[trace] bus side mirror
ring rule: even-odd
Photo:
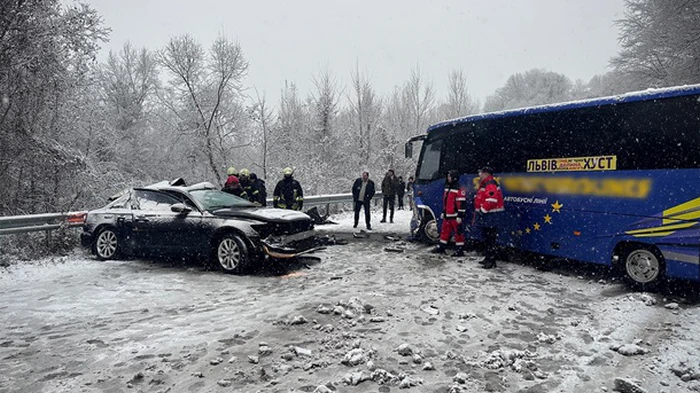
[[[406,142],[405,147],[405,158],[412,158],[412,142]]]

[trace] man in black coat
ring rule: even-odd
[[[245,191],[247,195],[247,199],[251,202],[255,203],[264,207],[264,203],[261,203],[261,194],[257,184],[252,180],[250,171],[244,168],[240,170],[239,175],[239,179],[241,186]]]
[[[266,190],[265,181],[261,179],[259,179],[255,173],[251,173],[250,175],[250,179],[255,185],[259,191],[259,202],[263,207],[267,206],[267,195]]]
[[[303,206],[303,191],[299,182],[293,178],[294,169],[290,167],[286,167],[283,171],[284,178],[278,182],[273,193],[273,204],[275,208],[277,208],[302,211]]]
[[[371,230],[370,213],[370,203],[375,193],[375,186],[373,181],[369,179],[369,173],[366,171],[362,173],[362,177],[357,179],[354,183],[352,189],[354,204],[354,228],[357,228],[359,219],[360,209],[364,206],[365,220],[367,230]]]
[[[398,205],[397,210],[403,210],[404,208],[404,204],[403,202],[405,190],[406,188],[406,184],[401,175],[398,178],[397,197]]]
[[[393,223],[394,211],[394,206],[396,198],[398,185],[398,181],[396,177],[393,169],[389,169],[386,174],[383,180],[381,185],[383,198],[383,217],[380,223],[386,223],[387,207],[388,207],[390,211],[390,222]]]

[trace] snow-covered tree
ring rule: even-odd
[[[621,30],[619,40],[622,48],[618,56],[614,57],[611,62],[615,69],[621,73],[631,76],[627,81],[632,84],[631,89],[700,83],[700,1],[635,0],[626,0],[624,18],[615,22]]]
[[[122,131],[127,131],[146,116],[147,104],[153,95],[158,84],[158,71],[154,55],[145,48],[135,49],[130,43],[126,43],[121,51],[117,53],[110,51],[107,61],[100,69],[102,91],[107,110],[111,115],[115,128]],[[124,137],[133,137],[133,135],[123,134]]]
[[[256,91],[255,100],[250,109],[252,122],[255,126],[253,134],[256,141],[254,147],[257,147],[257,155],[258,159],[254,160],[254,165],[262,170],[260,177],[264,179],[267,177],[269,166],[272,144],[272,139],[274,132],[275,122],[273,110],[269,105],[264,94],[262,95]]]
[[[565,101],[571,99],[571,91],[573,86],[571,80],[565,75],[541,69],[533,69],[522,73],[517,73],[510,76],[503,87],[497,89],[494,94],[488,97],[484,104],[484,111],[489,112],[536,105],[555,103]]]
[[[359,71],[359,66],[351,75],[352,92],[348,99],[355,125],[356,132],[352,133],[353,139],[357,141],[357,146],[359,158],[358,163],[360,167],[367,167],[370,163],[372,153],[373,154],[371,137],[382,112],[382,101],[375,92],[367,76]]]
[[[81,150],[85,142],[85,119],[94,112],[93,107],[86,105],[89,88],[94,82],[91,71],[99,44],[106,38],[108,32],[98,14],[87,5],[63,6],[59,0],[5,0],[0,7],[0,140],[0,210],[0,214],[58,211],[70,208],[82,195],[83,185],[74,180],[88,168]]]
[[[295,82],[286,82],[282,91],[278,114],[278,124],[272,131],[270,139],[271,145],[269,149],[270,167],[273,171],[269,175],[271,179],[275,179],[283,168],[288,166],[295,167],[302,164],[299,159],[311,147],[304,144],[303,138],[307,134],[310,122],[307,108],[305,103],[300,98]]]
[[[338,185],[337,169],[343,166],[337,159],[340,150],[336,139],[336,121],[338,114],[339,99],[341,92],[337,81],[327,68],[312,78],[315,89],[308,98],[312,112],[313,123],[309,133],[305,136],[307,149],[301,151],[302,156],[305,157],[302,178],[307,179],[319,179],[308,184],[306,188],[311,193],[325,193],[332,192]]]

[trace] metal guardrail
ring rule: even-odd
[[[30,215],[0,217],[0,235],[34,232],[37,231],[51,231],[61,228],[82,226],[87,212],[85,211],[80,211],[76,212],[36,214]],[[339,194],[309,196],[304,198],[304,208],[310,207],[344,203],[353,203],[353,197],[351,193]],[[376,193],[373,199],[375,201],[383,197],[381,193]],[[272,207],[272,198],[268,198],[268,205]]]
[[[318,195],[304,197],[304,208],[316,206],[344,203],[353,203],[353,196],[351,192],[346,194],[340,194]],[[376,192],[372,200],[375,201],[382,198],[381,192]],[[268,197],[267,201],[269,206],[272,206],[272,199]]]
[[[49,231],[61,228],[70,227],[77,227],[82,225],[87,212],[82,211],[81,212],[53,213],[0,217],[0,235],[8,234],[34,232],[35,231]]]

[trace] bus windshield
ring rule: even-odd
[[[441,177],[440,168],[442,144],[442,139],[437,139],[424,144],[417,177],[417,181],[428,181],[437,179]]]

